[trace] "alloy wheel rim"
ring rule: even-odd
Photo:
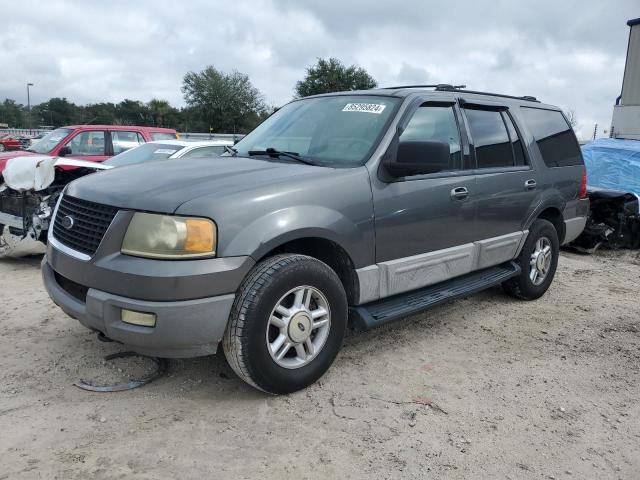
[[[293,369],[302,367],[310,363],[320,352],[324,346],[329,334],[331,319],[329,304],[323,293],[314,287],[308,286],[300,286],[290,290],[279,299],[269,317],[266,335],[267,348],[274,362],[284,368]]]
[[[551,267],[553,254],[551,241],[546,237],[540,237],[536,242],[534,250],[531,255],[529,276],[532,283],[537,286],[543,283],[547,277]]]

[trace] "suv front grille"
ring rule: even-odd
[[[64,195],[59,205],[53,227],[53,235],[59,242],[72,249],[88,255],[93,255],[97,249],[107,229],[111,223],[118,210],[117,208],[71,197]],[[71,228],[65,228],[62,221],[66,217],[70,217],[74,220]]]

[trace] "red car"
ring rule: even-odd
[[[13,150],[18,150],[22,148],[22,143],[16,138],[6,134],[4,135],[0,134],[0,152],[3,152]]]
[[[63,127],[53,130],[35,143],[28,149],[19,151],[0,153],[0,175],[4,169],[9,159],[23,156],[38,155],[56,156],[100,162],[137,145],[154,140],[177,139],[177,133],[174,129],[139,126],[87,125],[76,125]],[[16,141],[19,149],[20,142]]]

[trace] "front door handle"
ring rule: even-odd
[[[537,183],[534,179],[530,179],[525,182],[525,188],[528,190],[533,190],[537,187]]]
[[[457,187],[453,189],[452,188],[450,195],[452,199],[457,200],[465,200],[468,196],[468,191],[466,187]]]

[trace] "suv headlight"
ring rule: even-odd
[[[215,223],[209,219],[193,217],[184,217],[137,212],[133,217],[129,225],[122,244],[121,253],[141,257],[164,259],[183,259],[207,257],[215,256],[217,243],[217,229]]]

